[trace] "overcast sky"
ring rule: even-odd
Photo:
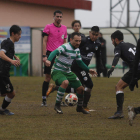
[[[110,25],[110,0],[91,0],[92,2],[92,11],[84,10],[75,10],[75,19],[77,19],[81,21],[82,25],[82,27],[90,27],[96,25],[98,25],[100,27],[109,27]],[[123,6],[125,5],[124,9],[125,9],[123,15],[122,14],[123,23],[126,24],[126,14],[127,16],[126,9],[126,4],[125,4],[126,0],[123,0],[120,5],[119,5],[113,10],[121,10],[121,5]],[[130,0],[130,10],[139,10],[139,9],[138,5],[137,0]],[[137,16],[138,13],[134,12],[132,13],[130,13],[130,26],[133,26],[135,23]],[[113,26],[117,27],[117,21],[113,16]],[[114,5],[120,0],[112,0],[112,4]],[[121,13],[115,13],[113,14],[117,17],[121,17],[118,15]],[[140,26],[140,20],[139,18],[137,26]],[[123,24],[120,24],[120,26],[123,26]],[[138,0],[139,1],[140,3],[140,0]]]

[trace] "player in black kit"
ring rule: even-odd
[[[89,65],[91,60],[94,53],[96,54],[97,62],[98,60],[99,68],[100,72],[103,72],[104,68],[101,59],[101,53],[100,51],[101,47],[101,43],[97,40],[99,33],[99,27],[97,26],[93,26],[91,29],[90,33],[89,31],[89,36],[82,38],[82,39],[81,43],[79,47],[81,56],[82,57],[82,61],[88,66]],[[93,87],[93,83],[88,73],[86,72],[77,65],[76,61],[73,61],[73,63],[71,69],[77,76],[81,82],[84,87],[84,97],[83,108],[87,111],[89,111],[89,108],[87,106],[90,99],[91,93],[91,91]],[[76,93],[76,91],[70,87],[68,85],[68,87],[66,90],[67,93],[73,92],[71,93]],[[56,87],[55,87],[56,89],[58,88]],[[51,92],[51,87],[50,90]]]
[[[140,38],[137,43],[136,53],[135,58],[133,69],[133,75],[131,81],[129,85],[130,90],[133,91],[135,86],[138,88],[138,82],[140,75],[139,77],[140,73],[139,70],[140,72],[139,64],[140,66]],[[132,125],[133,121],[137,114],[140,114],[140,107],[136,107],[128,106],[128,112],[129,124]]]
[[[126,88],[130,83],[132,76],[132,72],[134,60],[135,57],[136,47],[135,45],[128,43],[126,43],[122,40],[124,39],[123,34],[121,31],[117,30],[111,36],[112,43],[115,47],[114,52],[115,56],[113,61],[111,69],[108,72],[108,78],[109,78],[118,62],[120,58],[127,63],[129,67],[129,71],[120,79],[115,88],[116,92],[117,111],[113,116],[109,117],[109,119],[113,119],[122,118],[124,117],[123,112],[124,93],[124,88]]]
[[[20,64],[20,61],[18,57],[15,56],[15,54],[14,43],[18,41],[21,37],[21,28],[19,26],[15,25],[12,25],[10,29],[10,38],[5,39],[1,44],[0,57],[0,90],[1,96],[5,96],[4,100],[3,101],[2,105],[0,109],[0,115],[13,115],[15,114],[6,109],[11,102],[15,95],[15,93],[11,82],[9,78],[10,76],[9,72],[10,70],[11,64],[17,66],[21,65]],[[14,60],[13,61],[13,56],[16,59]]]

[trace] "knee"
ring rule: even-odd
[[[81,86],[76,89],[77,93],[82,94],[83,94],[84,90],[84,88],[85,87]]]
[[[68,80],[64,80],[61,85],[62,85],[66,87],[69,85],[69,81]]]
[[[14,91],[12,92],[7,94],[8,97],[12,99],[15,97],[15,92]]]

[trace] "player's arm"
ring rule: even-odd
[[[112,63],[112,67],[110,69],[107,74],[108,75],[108,79],[114,70],[115,68],[115,67],[117,64],[119,60],[121,53],[120,49],[121,48],[117,47],[115,49],[115,56]]]
[[[15,54],[14,56],[15,60],[21,61],[20,60]]]
[[[4,51],[2,49],[0,52],[0,58],[4,60],[5,61],[9,62],[14,65],[17,66],[21,65],[19,64],[21,63],[17,60],[13,60],[7,56],[6,56]]]
[[[43,61],[44,63],[47,59],[46,52],[46,46],[48,38],[48,36],[44,35],[43,40]]]

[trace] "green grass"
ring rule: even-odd
[[[140,140],[140,117],[138,114],[134,122],[133,126],[129,126],[128,122],[127,111],[127,105],[140,106],[140,89],[135,89],[135,92],[130,92],[129,88],[126,88],[125,91],[124,112],[125,118],[116,120],[110,120],[107,118],[115,113],[116,109],[115,86],[120,78],[93,78],[94,87],[92,91],[92,95],[90,100],[89,107],[96,110],[89,115],[82,114],[76,112],[76,107],[63,107],[62,109],[64,114],[57,114],[53,109],[55,104],[56,92],[52,93],[47,100],[48,107],[40,107],[42,98],[41,95],[42,85],[44,78],[42,77],[11,77],[11,80],[14,86],[16,93],[16,95],[8,109],[16,114],[13,116],[0,116],[0,140]],[[2,103],[3,97],[0,98],[0,103]]]

